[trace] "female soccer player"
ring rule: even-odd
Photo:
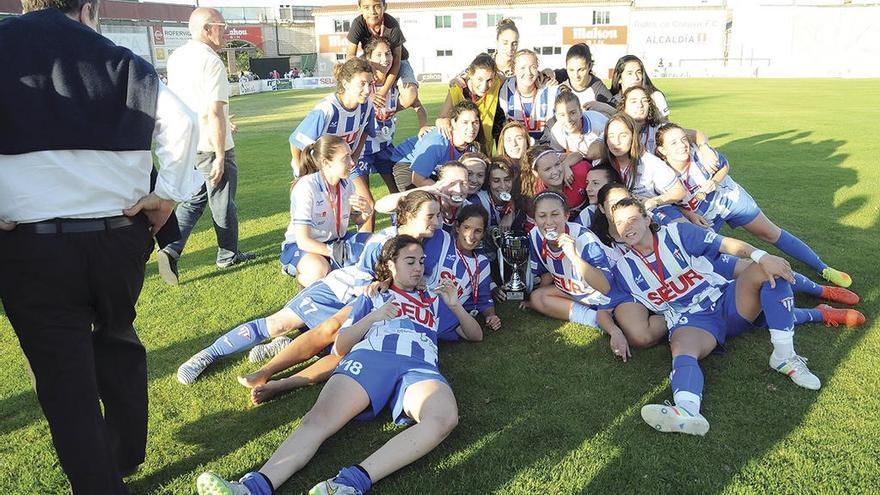
[[[527,149],[534,144],[534,141],[529,135],[521,121],[508,121],[502,129],[498,137],[495,156],[508,159],[513,164],[518,163]]]
[[[361,225],[373,215],[372,205],[364,198],[355,194],[354,187],[347,178],[354,164],[348,147],[341,137],[326,134],[305,147],[301,163],[302,176],[291,189],[291,218],[282,247],[281,262],[283,271],[290,276],[295,276],[301,287],[306,287],[325,276],[332,270],[356,262],[365,234],[347,233],[351,209],[355,210],[354,223]]]
[[[583,110],[576,95],[571,92],[562,92],[557,97],[554,104],[554,111],[555,121],[549,128],[549,144],[554,149],[571,153],[579,153],[588,160],[600,160],[605,154],[604,134],[606,124],[608,120],[603,114],[590,110]]]
[[[637,139],[637,126],[633,119],[624,113],[617,113],[608,121],[605,132],[606,153],[603,160],[617,171],[623,183],[635,196],[643,201],[646,207],[660,224],[670,221],[680,221],[685,219],[675,205],[685,198],[686,191],[674,172],[661,160],[644,149],[641,142]]]
[[[475,203],[479,202],[477,195],[483,188],[486,182],[487,171],[489,166],[489,160],[487,156],[480,152],[469,152],[462,155],[459,161],[467,170],[466,194],[465,198],[468,203]]]
[[[499,93],[501,107],[507,119],[522,122],[532,138],[538,139],[542,136],[546,122],[552,117],[553,107],[558,91],[558,86],[548,85],[541,87],[539,82],[538,58],[536,53],[530,50],[519,50],[514,57],[514,68],[515,76],[506,79]]]
[[[725,222],[733,228],[741,227],[765,241],[773,244],[788,255],[805,263],[818,272],[825,279],[841,287],[849,287],[853,281],[848,274],[830,267],[822,261],[816,253],[800,239],[775,225],[762,211],[751,196],[729,176],[730,167],[726,158],[718,153],[719,165],[717,171],[711,172],[703,165],[700,157],[681,127],[671,122],[660,127],[657,133],[657,155],[674,169],[687,189],[686,207],[702,216],[716,233]]]
[[[437,335],[440,311],[449,311],[458,319],[463,337],[478,342],[483,336],[481,327],[461,305],[452,282],[441,282],[435,293],[416,290],[423,276],[425,255],[418,240],[408,236],[397,236],[385,244],[377,271],[377,277],[393,280],[388,290],[373,297],[361,296],[352,303],[350,323],[337,337],[334,352],[344,357],[322,391],[314,406],[304,417],[299,426],[259,470],[247,474],[238,482],[229,482],[211,472],[202,474],[196,482],[200,495],[216,495],[232,493],[250,495],[269,495],[309,461],[324,441],[354,418],[375,419],[386,405],[390,405],[394,422],[416,424],[400,433],[359,464],[343,468],[336,477],[318,484],[309,492],[315,494],[367,493],[374,483],[421,457],[439,444],[456,426],[458,419],[456,403],[451,389],[437,367]]]
[[[586,183],[586,178],[591,166],[590,162],[582,159],[581,155],[575,153],[563,155],[546,145],[537,145],[528,150],[521,161],[521,192],[524,199],[534,198],[537,194],[545,190],[558,192],[566,198],[568,207],[574,218],[580,213],[581,209],[587,206]]]
[[[662,123],[666,121],[671,113],[664,94],[654,86],[641,60],[633,55],[625,55],[618,60],[612,74],[610,92],[612,96],[611,104],[617,105],[621,99],[624,92],[631,87],[640,86],[644,88],[650,96],[657,110],[657,118]]]
[[[477,193],[475,204],[480,204],[488,213],[488,221],[487,230],[497,226],[504,232],[512,229],[520,211],[517,207],[517,199],[513,193],[514,177],[513,168],[508,160],[501,158],[496,158],[489,164],[487,187]]]
[[[553,318],[579,323],[590,326],[596,326],[596,309],[610,301],[606,295],[610,289],[610,267],[598,240],[592,232],[577,224],[568,222],[569,214],[565,197],[554,191],[545,191],[536,196],[534,202],[535,228],[530,231],[530,269],[534,277],[540,280],[539,287],[532,292],[526,306]]]
[[[499,73],[505,77],[514,76],[514,63],[513,58],[518,49],[519,41],[519,32],[513,20],[508,18],[499,20],[496,26],[496,49],[493,57]]]
[[[501,318],[496,314],[491,292],[491,274],[489,258],[477,251],[481,245],[485,234],[488,217],[486,211],[479,205],[471,204],[463,207],[457,216],[454,226],[454,247],[456,256],[444,257],[439,264],[436,278],[427,282],[429,287],[437,284],[446,279],[455,283],[458,296],[465,310],[474,316],[482,313],[488,327],[493,330],[498,330],[501,325]],[[455,319],[441,312],[438,339],[445,341],[457,341],[462,338],[460,327]]]
[[[788,376],[800,387],[818,390],[822,383],[807,367],[805,359],[795,353],[793,342],[794,328],[794,302],[791,285],[795,278],[787,261],[757,249],[742,241],[717,235],[688,223],[674,223],[654,229],[642,204],[636,199],[624,199],[611,208],[615,226],[630,249],[613,269],[614,279],[620,291],[627,292],[651,310],[663,313],[669,328],[672,356],[672,386],[675,405],[647,405],[642,408],[642,418],[658,431],[705,435],[710,425],[700,413],[704,379],[698,362],[731,337],[744,332],[763,314],[769,329],[773,350],[769,362],[771,368]],[[721,253],[755,261],[732,283],[715,271],[709,260]]]
[[[601,79],[594,75],[592,71],[594,61],[591,55],[591,51],[588,45],[584,43],[579,43],[570,47],[566,55],[566,71],[568,78],[561,86],[566,87],[578,98],[580,109],[588,109],[600,112],[610,116],[614,111],[614,107],[610,105],[613,96],[605,86]]]
[[[359,160],[367,136],[375,136],[374,124],[375,120],[373,103],[369,101],[374,69],[368,62],[362,59],[352,59],[334,67],[334,75],[337,85],[336,92],[323,98],[297,127],[289,137],[292,158],[291,163],[294,179],[306,174],[303,169],[303,149],[326,133],[341,137],[350,148],[350,153],[353,160]],[[365,177],[359,177],[353,182],[358,195],[364,198],[372,198],[369,188],[369,183]],[[364,231],[372,231],[372,223],[364,223]]]
[[[661,124],[656,107],[645,89],[639,86],[633,86],[623,92],[618,108],[633,119],[638,129],[637,134],[642,149],[649,153],[656,154],[656,132]],[[708,137],[702,132],[694,129],[685,129],[690,140],[697,144],[698,152],[704,164],[714,169],[717,165],[717,157],[709,145]]]
[[[451,116],[453,129],[451,138],[444,137],[437,128],[420,137],[412,137],[399,144],[395,153],[395,158],[398,162],[394,169],[395,178],[399,190],[404,191],[412,185],[419,187],[430,185],[435,181],[431,178],[442,164],[452,160],[458,160],[465,152],[479,151],[477,140],[480,127],[480,115],[475,103],[465,99],[454,106]]]
[[[482,151],[491,156],[494,152],[494,144],[500,132],[506,121],[506,117],[503,112],[499,110],[499,92],[503,79],[497,74],[497,67],[492,57],[486,53],[482,53],[473,60],[465,72],[466,77],[462,82],[459,77],[451,83],[447,95],[446,100],[439,111],[436,121],[436,127],[444,137],[450,138],[452,134],[452,126],[450,116],[454,106],[461,101],[469,100],[477,106],[481,119],[481,127],[479,135]]]
[[[403,109],[399,100],[399,91],[397,86],[391,86],[381,106],[375,106],[375,136],[367,136],[362,156],[357,162],[357,167],[350,177],[353,181],[361,177],[368,177],[371,172],[378,172],[391,192],[398,192],[393,176],[394,161],[392,159],[394,148],[393,140],[395,131],[395,114]],[[385,37],[373,37],[364,48],[364,57],[375,70],[371,91],[375,94],[383,85],[392,66],[393,58],[391,44]],[[428,131],[426,109],[420,105],[412,108],[416,110],[421,135]],[[368,198],[371,204],[374,202],[372,196]]]
[[[337,317],[335,325],[326,323],[347,304],[363,292],[373,279],[378,253],[367,252],[378,246],[379,252],[385,240],[399,233],[409,235],[418,239],[432,239],[441,226],[439,201],[428,193],[410,194],[400,201],[397,210],[398,225],[389,233],[379,232],[371,236],[357,265],[331,271],[328,275],[302,290],[281,309],[268,317],[256,319],[234,328],[185,362],[178,368],[177,377],[182,384],[192,384],[207,367],[219,358],[241,352],[268,338],[274,338],[271,342],[253,347],[249,356],[249,361],[256,362],[273,356],[283,349],[283,354],[259,371],[238,380],[249,388],[265,383],[271,376],[292,366],[310,359],[332,344],[341,323],[347,316],[347,312]],[[433,256],[439,256],[438,251],[445,243],[439,238],[439,247],[430,241],[425,243]],[[284,334],[299,329],[304,332],[292,340]],[[438,260],[430,259],[428,266],[432,271]],[[446,239],[446,246],[452,242]]]

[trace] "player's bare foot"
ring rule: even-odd
[[[267,376],[259,371],[242,376],[237,377],[238,382],[245,387],[253,389],[254,387],[265,384],[272,376]]]
[[[280,381],[270,381],[263,384],[257,385],[251,389],[251,401],[255,404],[260,404],[269,400],[287,390]]]

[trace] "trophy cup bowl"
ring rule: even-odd
[[[504,260],[512,266],[512,275],[509,282],[505,284],[504,289],[507,296],[507,300],[520,301],[524,300],[525,296],[526,284],[524,283],[520,274],[520,267],[527,263],[529,259],[529,239],[527,235],[520,233],[516,233],[506,232],[501,240],[500,248],[503,255]]]

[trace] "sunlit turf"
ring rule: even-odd
[[[376,494],[538,493],[877,493],[880,489],[880,341],[876,319],[880,302],[877,250],[880,246],[880,175],[876,109],[880,107],[878,80],[657,80],[670,102],[673,120],[703,130],[732,163],[732,176],[749,191],[772,220],[809,242],[828,263],[851,274],[869,323],[857,331],[813,325],[798,327],[797,348],[824,383],[820,393],[803,390],[766,366],[770,348],[766,332],[758,330],[730,342],[727,355],[710,357],[702,363],[706,379],[704,410],[712,429],[704,439],[659,434],[643,423],[638,413],[642,404],[668,400],[669,352],[665,346],[635,352],[630,364],[614,362],[605,339],[592,329],[554,321],[507,306],[500,308],[505,327],[479,343],[442,346],[441,366],[457,396],[462,420],[451,436],[428,456],[377,484]],[[257,261],[223,272],[214,268],[215,241],[208,216],[199,223],[180,264],[182,285],[171,289],[158,278],[154,259],[150,261],[136,325],[149,352],[150,418],[147,462],[129,484],[133,493],[193,494],[197,475],[207,469],[235,478],[265,461],[314,402],[321,387],[299,391],[255,408],[234,376],[253,369],[243,353],[213,366],[192,386],[179,385],[174,376],[177,366],[232,326],[275,311],[297,292],[295,283],[279,271],[278,255],[289,216],[289,134],[325,91],[287,92],[237,97],[230,103],[240,129],[236,139],[240,176],[238,198],[242,249],[257,252]],[[0,486],[6,494],[47,494],[68,492],[12,329],[4,315],[0,321]],[[360,461],[398,431],[384,419],[349,425],[327,442],[304,470],[281,488],[278,493],[301,493],[345,466]],[[433,118],[445,92],[442,85],[423,86],[421,94]],[[398,140],[415,133],[415,115],[407,111],[399,116]],[[373,179],[376,196],[385,193],[381,180]],[[805,265],[793,262],[797,270],[817,278]],[[738,230],[736,235],[776,252]],[[817,302],[798,297],[803,307]]]

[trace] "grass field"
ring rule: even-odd
[[[856,331],[812,325],[797,328],[797,348],[824,383],[819,393],[802,389],[766,367],[770,349],[767,333],[758,330],[729,342],[729,353],[703,361],[706,384],[704,409],[712,430],[703,438],[663,435],[645,425],[639,415],[640,406],[668,399],[669,350],[664,346],[636,352],[628,365],[613,361],[606,339],[593,330],[502,307],[503,329],[479,343],[442,346],[441,365],[458,398],[461,420],[453,434],[428,456],[377,484],[375,494],[539,493],[880,493],[880,352],[880,271],[876,257],[880,242],[880,142],[876,129],[880,89],[878,80],[659,80],[670,102],[673,120],[705,131],[732,163],[732,176],[752,194],[772,220],[808,241],[828,263],[851,274],[869,323]],[[242,249],[257,252],[257,261],[224,272],[214,269],[215,242],[208,215],[199,223],[181,263],[181,286],[171,289],[158,278],[154,259],[149,262],[136,325],[148,350],[151,405],[147,462],[129,484],[133,493],[193,494],[197,475],[207,469],[235,478],[265,461],[315,401],[320,387],[307,388],[254,408],[235,376],[254,369],[243,353],[213,366],[191,387],[180,385],[174,375],[179,364],[231,327],[279,309],[297,290],[293,281],[279,272],[278,254],[288,220],[290,171],[287,136],[323,93],[311,91],[243,96],[230,102],[240,128],[236,139],[240,178],[238,198]],[[0,317],[0,488],[9,494],[56,494],[69,490],[58,463],[17,342],[5,314]],[[384,416],[382,421],[351,424],[329,440],[308,466],[278,491],[301,494],[345,465],[360,461],[397,432]],[[421,91],[433,119],[443,95],[443,86],[431,85]],[[415,133],[414,113],[406,111],[400,118],[398,138]],[[737,231],[737,235],[776,253],[773,249]],[[796,269],[816,278],[806,266],[792,262]],[[377,193],[385,191],[374,178]],[[799,299],[802,306],[816,301]]]

